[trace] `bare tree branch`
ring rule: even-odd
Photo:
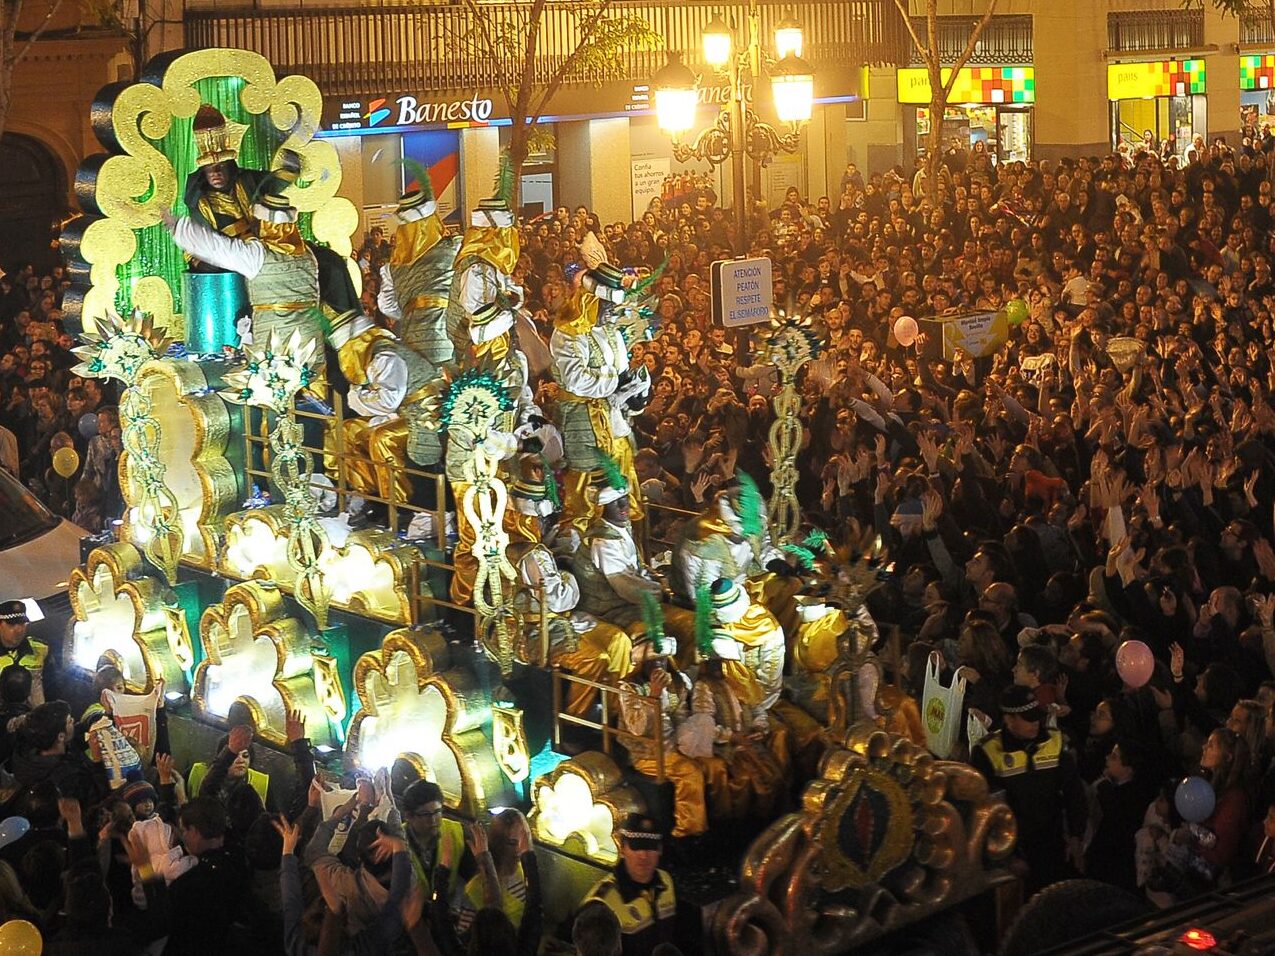
[[[39,25],[28,37],[24,45],[17,52],[7,65],[11,68],[19,64],[50,24],[57,11],[64,0],[50,0],[49,8],[45,16]],[[11,24],[16,27],[17,12],[20,8],[20,4],[16,7]]]
[[[910,14],[907,8],[906,0],[894,0],[895,5],[898,10],[917,51],[922,57],[924,61],[928,64],[928,54],[926,46],[921,40],[916,32],[912,23]]]
[[[987,7],[983,16],[973,29],[964,49],[953,65],[948,81],[944,86],[944,92],[945,96],[950,93],[960,71],[973,53],[977,43],[994,13],[998,0],[987,0]]]
[[[464,6],[471,16],[473,23],[470,33],[477,36],[482,52],[495,64],[500,64],[505,58],[496,44],[496,38],[500,35],[498,26],[491,19],[489,15],[476,0],[464,0]],[[516,101],[516,94],[503,71],[496,71],[498,88],[512,114]]]
[[[566,77],[579,61],[584,50],[591,41],[595,30],[609,8],[612,0],[602,0],[579,29],[580,38],[571,54],[563,60],[546,85],[539,100],[537,107],[531,117],[532,124],[538,120]]]

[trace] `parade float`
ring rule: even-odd
[[[93,129],[106,151],[83,162],[75,181],[81,211],[60,237],[72,284],[64,301],[66,321],[79,338],[77,373],[122,384],[120,482],[127,509],[114,534],[89,541],[68,586],[75,618],[62,653],[65,668],[86,678],[105,660],[121,668],[130,692],[147,693],[161,681],[185,720],[221,731],[247,715],[266,744],[283,745],[287,711],[299,708],[328,772],[393,768],[437,781],[450,811],[473,819],[498,806],[518,806],[529,815],[561,916],[600,870],[617,860],[617,822],[634,809],[668,819],[668,787],[623,765],[615,686],[566,673],[549,652],[555,613],[515,574],[504,518],[511,497],[508,477],[480,441],[511,412],[513,386],[498,366],[449,362],[454,341],[407,342],[423,359],[405,362],[415,376],[393,418],[407,423],[378,455],[359,436],[353,386],[339,386],[350,339],[339,334],[343,318],[329,313],[318,335],[266,318],[299,314],[296,302],[261,304],[261,262],[240,271],[203,268],[174,241],[173,219],[198,213],[233,239],[235,216],[197,192],[201,166],[231,158],[241,179],[224,194],[296,226],[305,246],[280,233],[279,256],[296,255],[360,282],[349,257],[359,212],[340,194],[341,170],[335,149],[319,136],[320,90],[305,76],[282,77],[257,53],[222,49],[165,55],[149,63],[140,82],[106,87],[92,106]],[[827,748],[800,807],[762,830],[738,870],[697,894],[681,891],[719,953],[842,952],[981,893],[998,882],[1015,833],[1012,815],[970,768],[939,760],[891,731],[855,719],[856,674],[869,650],[854,625],[866,576],[839,576],[841,627],[817,646],[802,641],[794,652]],[[819,344],[800,324],[778,322],[756,353],[780,375],[771,445],[775,491],[768,508],[777,538],[800,550],[795,460],[803,439],[795,375]],[[458,295],[435,274],[412,302],[442,312]],[[471,561],[463,600],[455,600],[459,540]],[[565,706],[574,685],[597,698],[588,711]],[[463,460],[429,453],[441,441],[472,450]],[[590,743],[568,755],[560,741],[574,733]]]

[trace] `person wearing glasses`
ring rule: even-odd
[[[467,848],[464,831],[461,823],[443,816],[443,793],[436,783],[422,779],[414,782],[407,788],[399,802],[410,862],[417,882],[424,887],[428,909],[426,919],[435,942],[446,952],[455,951],[446,944],[456,939],[450,912],[453,894],[478,872],[472,855]]]

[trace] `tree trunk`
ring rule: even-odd
[[[521,209],[521,180],[522,170],[528,156],[528,141],[531,129],[525,116],[514,116],[512,120],[509,148],[509,158],[513,180],[513,194],[512,201],[516,212]]]
[[[925,197],[933,204],[937,204],[937,192],[940,172],[942,164],[943,122],[946,109],[946,97],[944,87],[940,80],[941,71],[935,71],[931,76],[931,87],[932,93],[929,108],[930,129],[928,133],[925,169],[926,173],[926,186]]]

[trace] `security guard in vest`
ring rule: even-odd
[[[31,691],[28,702],[32,708],[45,703],[44,684],[44,669],[48,656],[48,646],[27,636],[28,616],[26,606],[21,600],[10,600],[0,603],[0,670],[11,664],[18,664],[30,672],[32,680]]]
[[[653,820],[641,814],[630,813],[620,830],[620,857],[612,874],[600,880],[586,896],[583,902],[601,901],[617,916],[621,927],[623,956],[648,956],[659,943],[676,943],[676,898],[672,876],[658,867],[662,844],[661,833]]]
[[[457,944],[450,914],[452,898],[478,870],[466,844],[464,830],[459,822],[443,817],[443,793],[435,782],[421,779],[414,782],[405,790],[399,802],[409,855],[416,881],[425,888],[427,907],[425,918],[435,943],[443,953],[455,951]]]
[[[1012,684],[1002,694],[1000,703],[1004,728],[987,737],[972,750],[971,763],[987,778],[992,790],[1001,790],[1018,821],[1017,850],[1030,869],[1026,884],[1029,893],[1083,871],[1082,839],[1087,823],[1087,803],[1073,754],[1065,748],[1061,732],[1045,727],[1045,712],[1029,688]]]

